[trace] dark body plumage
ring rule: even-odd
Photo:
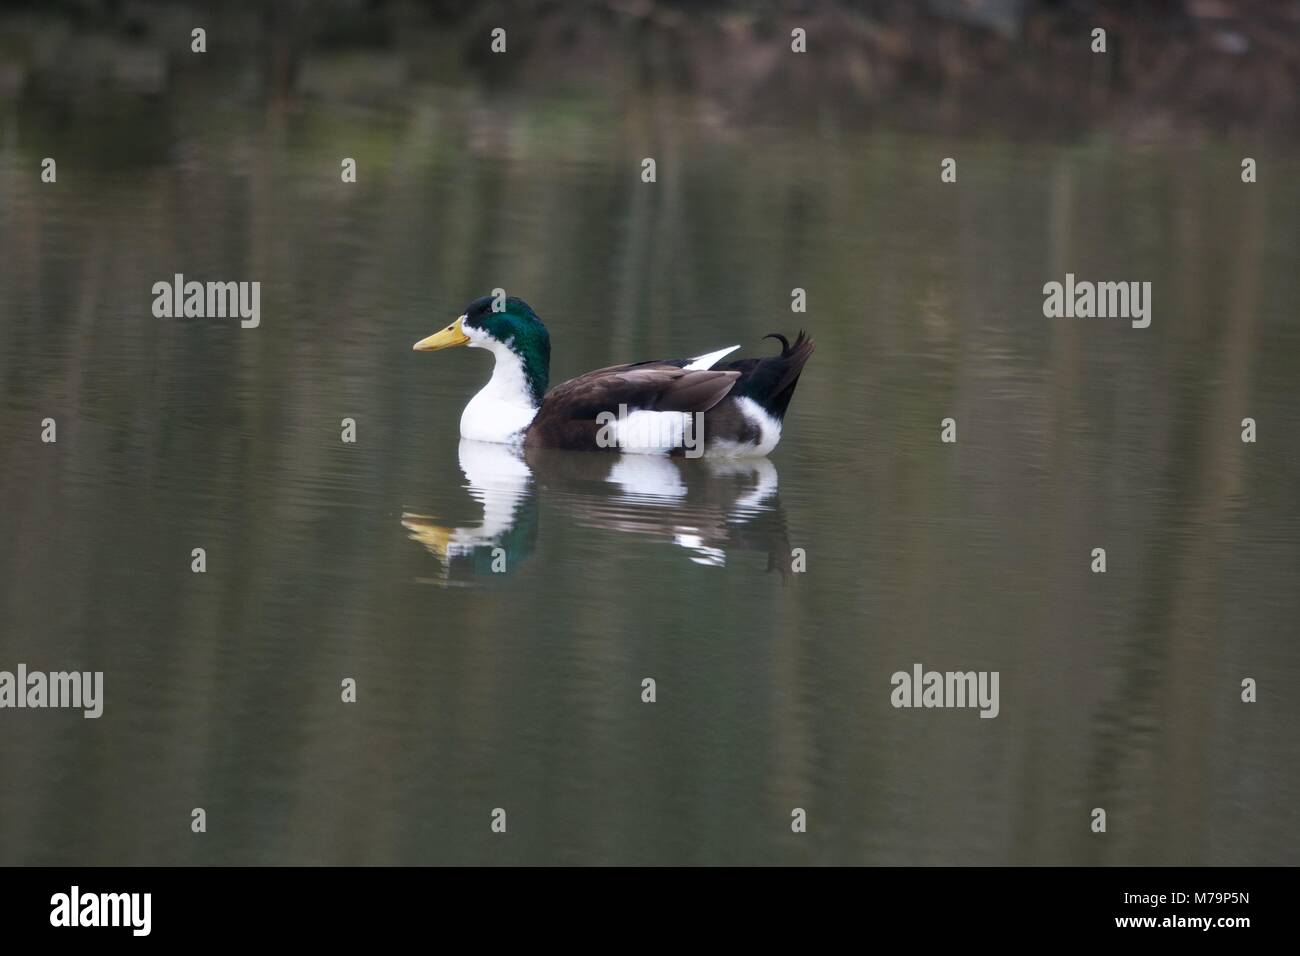
[[[597,418],[600,413],[615,411],[623,404],[630,410],[703,413],[705,442],[728,441],[743,445],[759,442],[761,429],[744,411],[737,399],[749,398],[778,423],[783,421],[801,371],[816,346],[802,331],[792,345],[780,333],[766,336],[779,339],[783,347],[780,355],[719,363],[709,370],[686,370],[692,358],[634,363],[595,370],[561,384],[547,392],[536,416],[524,433],[524,445],[595,450],[601,426]]]

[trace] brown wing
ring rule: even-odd
[[[595,437],[599,427],[597,416],[604,411],[618,415],[621,405],[629,411],[640,409],[659,411],[706,412],[727,396],[739,375],[736,371],[688,370],[672,364],[640,363],[596,370],[563,383],[548,392],[525,437],[526,444],[573,448],[595,448]]]

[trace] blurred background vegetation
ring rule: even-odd
[[[375,102],[408,85],[475,86],[527,95],[571,87],[610,102],[649,92],[691,96],[708,121],[724,126],[788,120],[792,110],[827,129],[885,123],[909,128],[968,130],[992,124],[1002,129],[1077,135],[1100,128],[1138,139],[1197,129],[1221,134],[1238,130],[1292,137],[1300,123],[1300,4],[1295,0],[977,0],[746,2],[646,0],[485,0],[236,0],[222,3],[156,2],[149,0],[18,0],[0,10],[0,96],[77,86],[154,93],[220,78],[231,93],[277,97],[326,96],[348,102]],[[189,53],[189,31],[196,25],[209,30],[209,58],[198,62]],[[801,61],[787,56],[791,28],[807,30],[809,54]],[[497,26],[507,30],[510,56],[490,54],[487,34]],[[1098,26],[1108,31],[1108,55],[1092,54],[1090,32]]]

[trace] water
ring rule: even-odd
[[[0,863],[1297,863],[1297,543],[1297,161],[1261,148],[1261,183],[1239,183],[1239,144],[1209,141],[1190,148],[920,135],[790,124],[718,125],[687,99],[616,105],[575,95],[499,97],[434,86],[362,106],[307,98],[285,105],[184,84],[160,97],[111,93],[8,105],[0,151],[0,668],[104,670],[105,716],[11,709],[0,713]],[[412,353],[410,346],[497,285],[530,301],[553,333],[553,382],[614,362],[698,354],[806,326],[818,342],[771,460],[732,466],[507,451],[458,441],[458,414],[489,372],[482,352]],[[151,285],[174,275],[262,282],[262,326],[153,318]],[[1042,318],[1042,284],[1065,275],[1153,282],[1154,324]],[[893,710],[889,676],[914,665],[1001,672],[1001,712]],[[959,184],[938,183],[939,158],[959,157]],[[59,157],[57,185],[37,181],[42,156]],[[339,182],[341,157],[358,159],[359,182]],[[1259,681],[1259,703],[1239,702],[1242,678]],[[1107,809],[1109,833],[1090,833],[1091,808]],[[808,314],[790,313],[791,288],[807,289]],[[1240,442],[1244,416],[1259,420],[1259,443]],[[639,181],[644,155],[657,157],[658,183]],[[507,809],[508,836],[489,832],[495,807]],[[808,833],[790,833],[793,807],[808,810]],[[1094,547],[1107,549],[1108,573],[1089,573]],[[953,417],[958,443],[939,442],[940,419]],[[192,808],[206,809],[208,833],[190,833]],[[39,441],[44,417],[57,420],[57,444]],[[358,682],[357,704],[339,701],[345,677]],[[808,571],[789,574],[792,549],[804,549]],[[342,419],[356,420],[357,443],[340,441]],[[207,573],[190,572],[195,547],[206,549]],[[643,678],[656,680],[657,703],[641,702]]]

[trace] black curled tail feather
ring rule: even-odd
[[[782,350],[779,355],[758,359],[747,359],[715,366],[715,369],[729,369],[742,372],[731,394],[751,398],[778,420],[783,419],[803,368],[815,348],[815,343],[801,330],[792,344],[780,333],[770,333],[763,338],[774,338],[781,342]]]
[[[773,338],[780,341],[782,345],[782,357],[789,355],[791,346],[788,340],[783,334],[774,332],[764,335],[763,339]]]

